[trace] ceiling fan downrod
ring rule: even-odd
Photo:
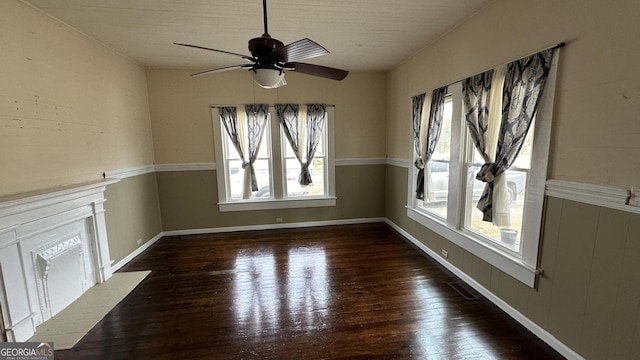
[[[264,30],[264,34],[261,36],[266,37],[270,37],[269,33],[268,35],[268,30],[267,11],[267,7],[266,0],[263,0],[263,14]]]

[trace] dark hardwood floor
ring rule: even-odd
[[[421,253],[384,223],[301,229],[174,237],[165,237],[120,271],[153,270],[150,275],[83,338],[73,349],[55,352],[55,359],[402,359],[563,359],[560,355],[484,298],[468,302],[447,284],[459,280],[434,261]]]

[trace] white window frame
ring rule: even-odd
[[[212,118],[218,194],[218,203],[219,211],[224,212],[295,208],[336,206],[335,185],[334,128],[334,118],[335,110],[333,106],[327,106],[327,121],[325,125],[325,141],[324,146],[326,163],[325,180],[325,196],[287,197],[284,188],[286,183],[283,163],[284,159],[283,141],[288,141],[282,135],[279,123],[274,106],[270,105],[269,109],[270,119],[269,123],[271,139],[264,139],[261,146],[270,145],[271,173],[272,197],[265,199],[260,198],[244,199],[229,199],[225,175],[227,163],[224,158],[223,142],[222,138],[224,130],[221,124],[219,110],[220,106],[212,106]],[[238,107],[244,105],[229,105]]]
[[[448,205],[446,219],[431,214],[419,208],[416,204],[415,194],[417,171],[414,166],[410,166],[408,180],[407,216],[502,271],[529,286],[534,288],[536,278],[539,273],[538,266],[538,257],[541,235],[542,219],[550,142],[558,56],[554,56],[545,86],[536,114],[531,165],[527,178],[526,197],[524,205],[524,215],[521,236],[521,254],[485,240],[481,235],[464,229],[466,185],[466,172],[464,146],[468,136],[462,115],[462,91],[460,82],[450,85],[449,90],[453,97],[453,108],[451,150]],[[409,144],[414,144],[411,131]],[[411,145],[411,153],[415,161],[414,149]],[[436,253],[440,253],[441,249],[433,249]],[[442,250],[447,250],[445,243]]]

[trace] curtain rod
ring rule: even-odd
[[[215,105],[210,105],[211,108],[231,107],[235,107],[247,105],[252,105],[250,104],[224,104],[226,105],[220,104],[213,104]],[[330,107],[335,108],[335,105],[331,104],[322,104],[326,107]],[[269,104],[268,103],[269,107],[273,107],[277,104]],[[300,105],[306,105],[309,103],[304,103],[306,104],[297,104]],[[288,104],[286,103],[277,103],[280,104]]]
[[[480,74],[495,68],[502,65],[507,64],[512,62],[532,55],[546,50],[553,49],[561,48],[565,46],[567,44],[564,42],[560,42],[555,45],[544,48],[520,57],[514,59],[500,64],[487,69],[476,73],[476,74]],[[441,87],[449,86],[464,80],[465,79],[470,77],[471,76],[467,76],[465,77],[441,86],[439,86],[433,89],[443,88]]]

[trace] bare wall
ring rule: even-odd
[[[68,26],[18,0],[2,0],[0,4],[0,156],[0,197],[35,191],[43,192],[61,186],[101,180],[103,172],[152,165],[154,159],[145,69],[130,60],[119,55]],[[146,242],[162,231],[155,173],[122,180],[107,187],[106,219],[112,260],[119,261],[139,246],[137,239]]]
[[[274,90],[265,90],[256,85],[247,71],[236,71],[199,77],[189,77],[195,70],[147,70],[150,106],[156,162],[160,164],[215,162],[212,126],[211,105],[237,105],[251,103],[324,103],[336,106],[335,114],[336,158],[364,158],[385,157],[386,77],[384,73],[353,73],[340,82],[292,73],[286,73],[287,86]]]
[[[10,195],[100,179],[103,171],[153,164],[153,152],[145,73],[142,67],[110,50],[66,25],[17,0],[2,0],[0,4],[0,108],[0,167],[4,175],[0,179],[0,196]]]
[[[336,159],[385,158],[386,75],[382,73],[355,73],[340,82],[292,73],[286,75],[287,85],[276,90],[266,90],[256,86],[247,70],[200,77],[189,77],[193,71],[149,69],[147,74],[156,159],[159,164],[215,163],[212,123],[211,105],[238,105],[250,103],[323,103],[335,105],[335,139]],[[337,206],[328,207],[244,212],[219,212],[215,170],[161,172],[157,174],[164,230],[182,230],[267,224],[275,224],[278,217],[285,223],[294,223],[384,217],[384,164],[372,165],[345,165],[336,167],[336,184]]]

